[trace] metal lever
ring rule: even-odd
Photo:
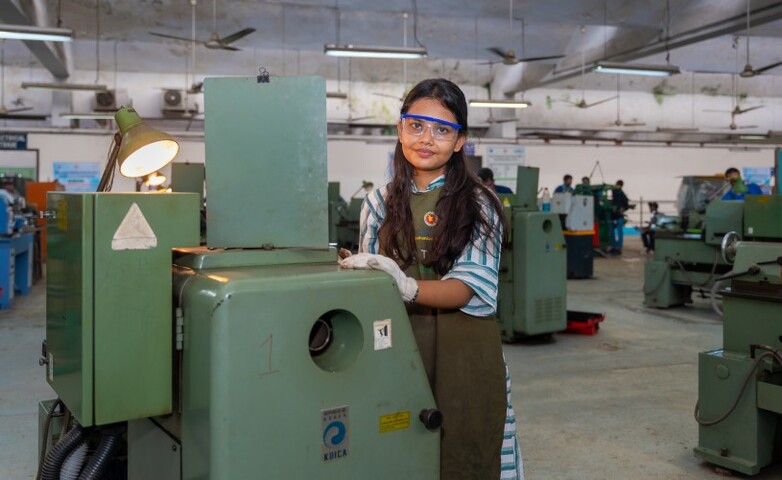
[[[42,341],[41,352],[41,356],[38,361],[39,365],[41,366],[49,364],[48,355],[46,339]]]

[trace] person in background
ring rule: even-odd
[[[583,185],[588,186],[591,184],[590,179],[588,176],[584,176],[583,178],[582,176],[581,183]]]
[[[722,200],[744,200],[746,195],[763,195],[763,192],[759,186],[750,182],[746,183],[744,182],[738,169],[734,167],[730,167],[725,172],[725,180],[730,185],[730,189],[723,195]]]
[[[467,103],[460,87],[445,79],[423,80],[409,91],[403,103],[397,128],[398,138],[393,159],[394,175],[390,183],[371,192],[365,199],[361,209],[359,253],[353,256],[341,251],[340,267],[345,268],[381,270],[391,275],[406,306],[423,364],[443,420],[440,441],[440,478],[444,480],[490,480],[523,478],[522,462],[515,433],[515,418],[510,401],[510,379],[504,359],[496,318],[499,268],[503,237],[507,224],[500,201],[490,188],[469,172],[463,150],[467,135]]]
[[[648,203],[651,216],[647,226],[642,229],[641,236],[642,241],[647,253],[654,251],[655,245],[654,241],[655,239],[655,233],[657,226],[657,221],[659,216],[658,207],[658,203],[653,201]]]
[[[628,198],[623,191],[624,180],[618,180],[612,190],[612,197],[611,201],[612,209],[612,229],[610,237],[610,246],[609,253],[621,255],[623,246],[624,212],[630,208]]]
[[[504,186],[495,184],[493,171],[489,168],[484,167],[478,170],[477,175],[481,180],[483,184],[489,188],[494,190],[497,194],[513,194],[512,189]]]
[[[557,187],[554,191],[554,193],[569,193],[574,194],[574,189],[572,186],[573,177],[569,174],[565,174],[563,178],[563,184]]]

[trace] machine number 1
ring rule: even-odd
[[[263,355],[266,359],[265,365],[265,369],[260,372],[258,376],[264,376],[273,374],[279,372],[279,370],[273,369],[272,363],[273,359],[273,334],[271,334],[261,343],[260,347],[262,352],[262,354],[267,347],[268,349],[268,355]]]

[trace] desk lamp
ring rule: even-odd
[[[115,169],[118,163],[120,172],[123,176],[131,178],[143,177],[162,168],[173,160],[179,149],[178,143],[168,134],[145,125],[134,109],[127,107],[121,107],[114,116],[120,131],[114,134],[114,144],[105,170],[101,178],[97,191],[102,192],[110,191]]]

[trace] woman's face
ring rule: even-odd
[[[416,100],[409,108],[407,115],[428,117],[448,122],[442,123],[416,118],[407,118],[400,121],[397,126],[399,138],[403,152],[407,160],[419,175],[423,175],[431,180],[445,173],[445,167],[452,154],[460,150],[465,142],[465,135],[458,132],[450,139],[442,137],[448,137],[449,130],[454,130],[447,124],[456,124],[457,120],[454,115],[437,100],[429,98]]]

